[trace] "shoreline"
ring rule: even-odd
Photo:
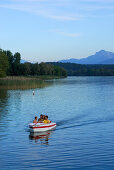
[[[28,80],[45,80],[43,81],[50,79],[56,79],[65,78],[61,76],[54,76],[50,75],[52,76],[48,75],[43,75],[41,76],[8,76],[1,78],[0,79],[1,80],[21,80],[19,81]]]
[[[52,82],[48,82],[45,80],[51,80],[63,78],[65,77],[53,76],[46,75],[44,76],[9,76],[2,78],[0,78],[0,90],[3,89],[9,90],[22,89],[30,89],[41,88],[46,87],[52,84]]]

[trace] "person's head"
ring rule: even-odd
[[[35,116],[36,121],[37,120],[37,116]]]
[[[47,114],[45,117],[46,121],[48,118]]]
[[[43,115],[41,113],[40,118],[43,118]]]
[[[45,115],[43,115],[43,119],[45,119]]]

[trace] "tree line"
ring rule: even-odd
[[[45,63],[43,62],[39,64],[37,63],[31,63],[29,62],[21,63],[21,57],[20,53],[16,52],[14,55],[11,51],[7,50],[7,51],[0,49],[0,77],[11,76],[31,76],[50,75],[61,76],[66,77],[67,75],[70,76],[114,76],[114,65],[99,65],[101,64],[93,65],[77,64],[71,63],[67,63],[51,62]]]
[[[37,63],[31,63],[29,62],[21,63],[21,57],[20,53],[16,52],[13,56],[13,53],[9,50],[4,50],[0,49],[0,77],[11,76],[33,76],[46,75],[50,75],[61,76],[66,77],[67,75],[67,71],[63,68],[59,66],[55,66],[51,64],[45,63],[43,62],[39,64]]]
[[[67,75],[70,76],[114,76],[114,64],[110,65],[101,65],[103,64],[99,65],[101,64],[91,65],[93,64],[89,65],[83,64],[67,63],[51,62],[51,64],[54,64],[52,65],[63,67],[66,71],[67,69]]]

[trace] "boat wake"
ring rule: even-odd
[[[83,119],[83,118],[87,117],[89,113],[87,114],[83,113],[85,114],[77,115],[69,119],[66,119],[59,121],[56,122],[57,126],[60,126],[71,123],[72,122],[73,124],[74,121],[78,121]]]
[[[100,124],[105,123],[114,122],[114,115],[113,115],[109,117],[108,116],[104,118],[96,119],[85,120],[84,122],[84,120],[80,120],[81,116],[78,121],[77,117],[74,121],[68,120],[57,122],[57,126],[56,130],[67,129],[68,128],[79,127],[84,126],[84,127],[89,125]],[[72,126],[71,124],[72,121]]]

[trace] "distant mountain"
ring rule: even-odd
[[[22,64],[28,62],[24,60],[22,58],[20,62]]]
[[[72,58],[71,59],[61,60],[57,62],[68,63],[79,63],[79,59]]]
[[[114,64],[114,58],[109,59],[104,61],[101,61],[103,62],[98,64]]]
[[[84,64],[114,64],[114,53],[103,50],[102,50],[98,52],[97,52],[93,55],[86,57],[88,58],[77,59],[73,58],[66,60],[61,60],[57,62],[67,63],[71,63]]]

